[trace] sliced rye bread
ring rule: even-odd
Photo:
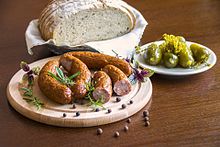
[[[109,39],[121,36],[131,31],[134,26],[135,22],[135,18],[132,12],[128,8],[126,3],[120,0],[52,0],[42,12],[39,21],[39,28],[43,39],[46,40],[53,39],[56,43],[56,45],[66,45],[73,46],[81,44],[92,41],[97,41]]]

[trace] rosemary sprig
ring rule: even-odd
[[[104,101],[102,96],[100,99],[96,100],[95,101],[92,97],[92,94],[95,89],[94,84],[92,82],[88,82],[86,85],[86,89],[88,92],[85,98],[85,99],[89,100],[90,104],[90,106],[94,108],[95,109],[101,107],[104,109],[106,109],[103,105]]]
[[[32,89],[26,88],[27,87],[23,87],[19,89],[23,90],[21,91],[24,91],[23,97],[24,96],[32,97],[33,96],[33,92]]]
[[[40,71],[40,67],[34,67],[31,69],[29,65],[28,66],[27,62],[22,61],[20,64],[20,67],[25,73],[22,78],[22,82],[21,83],[22,87],[20,88],[19,86],[19,90],[23,92],[20,92],[23,97],[23,98],[26,102],[31,103],[39,110],[44,104],[35,96],[34,97],[33,90],[33,86],[35,81],[33,80],[35,80],[34,76],[38,76]]]
[[[115,55],[117,58],[121,58],[122,56],[119,55],[116,51],[112,50],[112,51]]]
[[[61,83],[68,86],[73,86],[74,85],[73,78],[77,77],[80,73],[81,72],[78,72],[68,77],[64,75],[63,71],[58,67],[55,67],[55,68],[57,75],[53,74],[52,72],[48,71],[48,75],[52,77]]]
[[[103,105],[103,98],[102,97],[99,99],[95,101],[93,100],[91,94],[88,94],[85,98],[89,100],[90,104],[90,106],[94,108],[95,109],[100,107],[104,109],[105,110],[106,109]]]
[[[36,109],[38,110],[44,105],[37,97],[27,98],[25,97],[23,98],[26,102],[31,103],[38,108]]]
[[[89,92],[87,93],[92,93],[95,89],[94,84],[92,82],[88,82],[86,85],[86,90]]]
[[[23,88],[20,88],[20,90],[24,91],[23,97],[24,96],[23,98],[26,102],[31,103],[35,106],[36,106],[38,110],[44,105],[37,97],[33,95],[33,90],[25,87],[21,87]]]

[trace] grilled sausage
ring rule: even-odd
[[[55,79],[49,75],[48,76],[48,71],[56,75],[56,72],[55,67],[59,67],[59,63],[57,60],[53,60],[46,63],[41,70],[39,76],[38,80],[38,84],[40,89],[43,93],[45,96],[54,101],[61,104],[66,104],[70,103],[72,99],[71,95],[72,93],[70,89],[66,86],[62,84]]]
[[[105,72],[101,71],[98,71],[94,73],[93,80],[95,89],[92,94],[93,94],[93,98],[96,100],[100,99],[101,98],[105,103],[108,102],[112,95],[112,83],[110,78]]]
[[[113,89],[116,94],[121,96],[124,95],[128,94],[131,90],[131,84],[128,79],[126,75],[118,68],[112,65],[109,65],[105,66],[102,70],[107,73],[110,77],[112,81],[113,85]]]
[[[79,59],[87,65],[89,69],[100,69],[104,67],[105,66],[110,64],[115,66],[119,68],[120,70],[124,72],[126,76],[128,76],[132,73],[132,69],[130,65],[124,60],[111,56],[103,54],[91,52],[84,52],[80,51],[82,52],[69,52],[63,55],[70,55],[75,57]]]
[[[76,74],[74,73],[80,72],[80,73],[74,80],[75,83],[71,88],[73,95],[73,99],[81,99],[85,97],[87,93],[86,86],[86,84],[90,81],[91,77],[91,73],[86,65],[81,61],[77,58],[73,57],[75,56],[71,56],[68,54],[64,54],[60,59],[60,63],[63,67],[66,70],[71,74]]]

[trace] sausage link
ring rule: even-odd
[[[49,75],[48,76],[48,71],[49,71],[56,75],[56,72],[55,67],[59,67],[59,62],[55,60],[54,60],[46,63],[41,70],[39,76],[38,80],[38,84],[40,89],[43,93],[45,96],[54,101],[61,104],[66,104],[70,103],[72,99],[71,94],[72,94],[71,90],[67,86],[62,84],[55,79]]]
[[[112,65],[109,65],[105,66],[102,70],[107,73],[110,77],[112,81],[113,85],[113,89],[116,94],[121,96],[124,95],[128,94],[131,90],[131,84],[128,79],[126,75],[118,68]]]
[[[83,62],[89,67],[87,68],[94,69],[100,69],[104,67],[105,66],[110,64],[115,66],[119,68],[120,70],[124,72],[126,76],[128,76],[132,73],[132,69],[130,65],[124,60],[111,56],[103,54],[91,52],[79,51],[81,52],[70,52],[66,53],[66,55],[70,55],[75,57],[79,59]]]
[[[110,78],[105,72],[101,71],[98,71],[94,73],[93,80],[95,89],[92,94],[93,94],[93,98],[96,100],[100,99],[101,97],[105,103],[108,102],[112,95],[112,83]]]
[[[86,84],[90,81],[91,77],[91,73],[87,66],[80,60],[77,58],[68,54],[64,54],[60,59],[60,63],[63,67],[66,70],[71,74],[76,74],[74,73],[80,72],[80,73],[74,80],[75,83],[71,88],[73,95],[73,99],[81,99],[85,97],[87,93],[86,86]]]

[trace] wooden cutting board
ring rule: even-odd
[[[34,94],[45,104],[41,109],[37,110],[37,108],[23,99],[18,90],[18,85],[21,80],[24,73],[22,70],[19,70],[12,78],[9,83],[7,89],[7,94],[8,100],[14,109],[23,115],[33,120],[43,123],[56,126],[69,127],[86,127],[102,125],[112,123],[129,117],[137,112],[143,108],[149,101],[152,94],[152,84],[149,78],[145,83],[137,83],[132,86],[132,91],[127,95],[121,97],[121,102],[116,102],[116,98],[117,96],[113,96],[108,103],[104,104],[105,109],[101,110],[98,112],[94,112],[93,109],[86,104],[83,105],[77,104],[75,109],[72,109],[72,104],[65,105],[61,105],[54,102],[45,97],[39,88],[36,81],[33,88]],[[60,57],[58,55],[57,57],[53,57],[40,60],[28,65],[32,68],[38,66],[42,67],[44,64],[50,60],[57,59]],[[126,104],[126,108],[123,110],[121,106],[122,104]],[[76,113],[78,111],[80,112],[80,116],[76,117]],[[107,113],[107,109],[111,109],[112,111],[111,113]],[[129,100],[133,100],[133,104],[129,104]],[[63,117],[63,113],[65,113],[67,117]],[[37,77],[35,80],[37,81]]]

